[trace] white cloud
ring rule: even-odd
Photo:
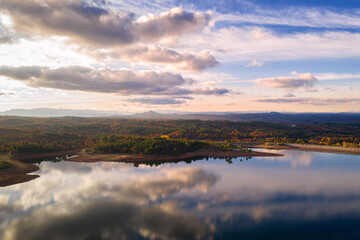
[[[320,80],[334,80],[351,79],[360,79],[360,73],[355,74],[347,73],[317,73],[319,74],[315,74],[316,78]]]
[[[254,59],[251,63],[244,65],[247,67],[261,67],[265,64],[263,62],[259,62],[255,60]]]
[[[293,76],[288,76],[276,77],[266,78],[256,79],[255,82],[269,88],[276,88],[293,89],[302,87],[309,88],[313,87],[313,86],[317,80],[313,75],[309,73],[301,74],[295,72],[291,72]]]
[[[270,25],[281,25],[297,27],[334,28],[358,28],[360,25],[360,19],[359,14],[355,11],[351,10],[344,12],[338,12],[317,8],[291,7],[287,7],[280,9],[271,9],[261,8],[254,5],[252,8],[254,11],[250,13],[239,13],[225,14],[215,13],[213,21],[217,22],[226,21],[224,22],[236,23]]]
[[[236,27],[232,26],[227,28],[213,29],[194,36],[188,36],[179,40],[186,46],[187,50],[198,51],[200,45],[202,49],[212,49],[215,57],[220,63],[225,64],[228,62],[234,62],[238,61],[247,62],[255,59],[260,62],[268,62],[288,60],[332,58],[341,58],[360,57],[360,48],[355,47],[360,41],[360,33],[343,31],[308,32],[296,33],[278,34],[268,29],[261,27]]]
[[[258,102],[273,103],[277,103],[281,104],[286,103],[294,103],[310,105],[316,105],[314,106],[321,105],[338,105],[346,103],[360,103],[360,98],[316,98],[308,97],[306,98],[271,98],[259,99],[255,100]]]

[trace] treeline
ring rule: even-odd
[[[99,137],[91,138],[86,144],[87,148],[94,152],[120,153],[137,154],[142,155],[165,154],[177,154],[182,153],[191,152],[203,149],[226,151],[230,150],[234,146],[230,143],[225,144],[192,140],[172,139],[165,137],[136,137],[122,136],[112,135],[110,136]]]
[[[157,146],[161,140],[154,140],[166,134],[172,140],[177,139],[183,141],[201,140],[206,141],[249,142],[262,143],[266,142],[289,143],[317,144],[334,146],[359,147],[360,141],[360,124],[296,124],[298,125],[256,122],[212,121],[188,120],[146,120],[103,118],[80,118],[74,117],[54,118],[0,117],[0,152],[21,153],[30,152],[35,153],[74,149],[105,147],[113,152],[112,148],[127,148],[119,143],[125,139],[135,141],[137,145],[146,144],[153,147],[133,151],[147,153],[160,151]],[[182,145],[176,146],[176,151],[181,151]],[[142,137],[146,140],[138,140]],[[163,144],[171,144],[167,142]]]

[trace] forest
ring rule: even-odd
[[[219,143],[291,143],[314,144],[334,146],[359,147],[360,141],[360,123],[345,124],[325,123],[294,124],[255,122],[183,120],[147,120],[108,118],[90,118],[70,117],[48,118],[15,117],[3,116],[0,120],[0,152],[13,154],[20,153],[37,153],[54,152],[62,150],[79,149],[87,148],[93,151],[122,152],[141,154],[153,154],[157,152],[181,152],[202,147],[211,147],[218,146],[227,148],[227,144],[219,145]],[[160,146],[166,146],[163,150]]]

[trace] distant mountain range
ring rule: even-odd
[[[13,116],[36,117],[62,117],[66,116],[83,117],[107,117],[117,115],[125,115],[130,114],[125,112],[109,111],[89,110],[83,109],[85,110],[64,109],[46,108],[36,108],[34,109],[14,109],[2,112],[0,112],[0,116],[8,115],[9,116]]]
[[[276,112],[264,113],[211,113],[160,113],[152,111],[141,113],[135,113],[108,111],[86,110],[58,109],[44,108],[39,108],[35,109],[16,109],[0,112],[0,116],[13,116],[36,117],[63,117],[67,116],[80,117],[112,117],[117,118],[140,119],[185,120],[216,120],[247,121],[256,121],[282,123],[356,123],[360,123],[360,113],[280,113]]]

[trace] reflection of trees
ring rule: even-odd
[[[160,160],[152,161],[147,161],[149,160],[142,161],[138,161],[133,163],[134,167],[139,167],[140,165],[144,165],[153,167],[153,166],[157,167],[163,164],[170,163],[174,163],[176,164],[180,162],[184,162],[187,164],[191,164],[192,162],[204,160],[208,161],[210,158],[216,160],[224,160],[228,163],[231,164],[233,163],[233,159],[239,158],[239,157],[221,157],[207,156],[205,157],[196,157],[188,158],[177,160],[170,160],[158,161]],[[249,160],[253,157],[250,156],[248,157],[244,157],[245,160]],[[240,157],[240,163],[241,162],[244,160]]]

